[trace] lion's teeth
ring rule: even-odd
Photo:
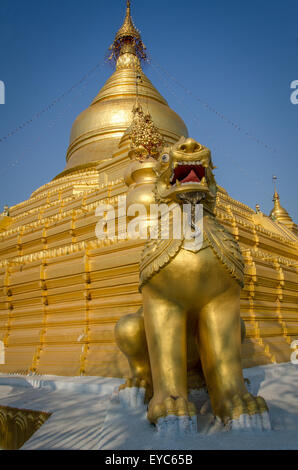
[[[180,165],[184,166],[193,165],[204,166],[202,162],[200,161],[177,161],[179,162],[175,162],[172,166],[174,168],[175,168],[179,165],[180,167]]]

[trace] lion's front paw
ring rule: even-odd
[[[229,430],[236,431],[264,431],[271,430],[271,425],[268,407],[264,399],[261,396],[255,397],[249,393],[242,396],[236,395],[232,400],[229,419],[225,419],[226,426]]]
[[[144,405],[146,401],[148,395],[150,395],[151,387],[144,379],[134,378],[130,378],[113,393],[112,398],[113,400],[118,402],[125,408],[136,408]]]
[[[194,404],[181,397],[177,397],[169,396],[161,402],[157,402],[153,399],[150,403],[148,413],[148,418],[152,423],[156,424],[157,430],[161,435],[172,435],[174,434],[179,435],[192,434],[197,432],[197,423],[196,408]]]
[[[171,436],[175,435],[182,436],[197,433],[197,417],[168,415],[164,418],[159,418],[156,425],[158,433],[162,436],[170,435]]]

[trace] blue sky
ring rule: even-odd
[[[298,0],[203,1],[197,0],[152,0],[148,2],[136,0],[132,4],[135,25],[139,28],[152,60],[152,65],[146,65],[145,72],[174,109],[184,120],[192,137],[211,148],[217,169],[217,180],[233,197],[254,208],[257,202],[266,214],[272,209],[272,174],[279,176],[278,187],[282,204],[298,224],[297,190],[298,158],[298,106],[290,103],[290,83],[298,78]],[[81,80],[84,75],[98,64],[102,64],[54,106],[21,130],[0,143],[0,205],[13,205],[29,197],[32,192],[64,169],[66,152],[71,126],[76,116],[87,107],[112,72],[111,66],[103,63],[107,50],[124,18],[125,0],[104,1],[100,0],[0,0],[0,79],[6,84],[6,105],[0,105],[0,139],[39,112]],[[221,113],[241,129],[237,129],[216,113]],[[208,103],[215,113],[201,103]]]

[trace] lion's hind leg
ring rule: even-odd
[[[212,405],[214,415],[231,429],[244,430],[265,430],[270,429],[270,423],[267,405],[262,397],[254,397],[247,390],[242,372],[241,355],[241,345],[240,298],[240,289],[236,284],[228,289],[221,295],[213,298],[202,310],[200,314],[198,333],[199,339],[200,355]]]
[[[119,400],[125,405],[133,407],[137,406],[149,401],[152,395],[152,382],[150,365],[146,337],[144,327],[143,309],[142,308],[135,314],[127,315],[119,320],[115,329],[115,334],[117,345],[127,358],[130,367],[131,375],[124,384],[119,387]]]

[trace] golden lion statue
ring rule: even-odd
[[[116,326],[115,334],[118,345],[129,361],[132,376],[120,388],[120,392],[130,388],[145,389],[143,395],[148,403],[148,419],[160,429],[170,420],[184,420],[184,427],[192,430],[196,428],[196,407],[188,399],[189,390],[207,387],[214,416],[220,419],[224,426],[234,429],[250,428],[271,429],[267,405],[262,397],[254,397],[247,390],[242,372],[241,357],[241,338],[245,335],[240,316],[240,292],[243,285],[244,265],[240,249],[235,239],[215,218],[214,211],[217,190],[210,151],[192,139],[183,138],[176,145],[163,151],[156,164],[155,202],[175,206],[203,204],[203,236],[199,247],[193,238],[149,239],[145,246],[140,265],[140,288],[143,300],[143,306],[138,313],[123,317]]]

